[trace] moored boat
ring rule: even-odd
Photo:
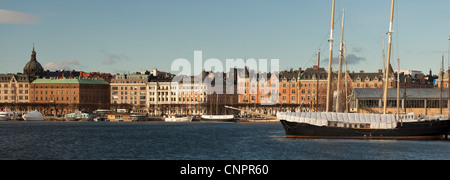
[[[36,110],[31,112],[30,112],[24,115],[23,114],[23,119],[26,121],[44,121],[44,116],[41,114],[43,113],[41,113]]]
[[[202,121],[212,121],[227,122],[231,122],[235,120],[234,115],[202,115],[201,118]]]
[[[8,121],[12,119],[15,115],[15,114],[14,112],[2,111],[0,113],[0,121]]]
[[[402,120],[398,120],[396,115],[367,114],[353,113],[311,113],[309,112],[301,113],[282,112],[277,114],[278,119],[280,120],[286,133],[286,137],[303,138],[351,139],[442,139],[446,138],[450,129],[450,120],[441,116],[429,117],[425,119],[418,119],[410,118]]]
[[[165,121],[168,122],[190,122],[192,121],[194,117],[192,116],[174,116],[170,115],[167,117],[165,117]]]

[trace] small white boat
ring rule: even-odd
[[[201,116],[202,120],[209,121],[234,121],[234,115],[203,115]]]
[[[24,115],[23,114],[23,119],[26,121],[44,121],[44,116],[41,114],[43,113],[41,113],[36,110],[31,112],[30,112]]]
[[[12,112],[2,111],[0,113],[0,121],[8,121],[12,119],[13,116],[14,118],[15,114]]]
[[[190,122],[192,121],[194,117],[192,116],[173,116],[169,115],[168,117],[165,117],[165,121],[168,122]]]

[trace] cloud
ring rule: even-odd
[[[117,54],[113,54],[108,52],[104,50],[101,50],[107,57],[108,58],[103,61],[103,65],[113,65],[117,63],[117,61],[123,60],[127,60],[131,59],[127,56],[122,54],[122,55]]]
[[[446,21],[450,21],[450,17],[445,17],[441,18],[441,20]]]
[[[363,48],[358,46],[353,47],[351,48],[352,50],[352,52],[359,53],[359,52],[363,52]]]
[[[49,62],[47,63],[42,67],[46,70],[71,70],[78,69],[82,67],[79,62],[80,61],[74,60],[66,60],[68,61],[60,62]]]
[[[116,63],[117,62],[112,59],[105,59],[103,62],[104,65],[112,65]]]
[[[350,65],[354,65],[358,64],[363,61],[366,61],[366,58],[362,57],[359,57],[354,54],[348,54],[347,57],[347,64]],[[333,57],[333,59],[332,64],[337,65],[339,64],[339,57]],[[329,58],[328,58],[324,60],[322,60],[322,63],[326,63],[327,64],[329,60]]]
[[[35,16],[28,14],[20,12],[13,11],[2,9],[0,9],[0,24],[36,24],[40,22],[39,18],[38,18]]]

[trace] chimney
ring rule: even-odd
[[[360,73],[364,73],[364,70],[360,70]]]
[[[316,65],[313,66],[314,69],[318,69],[318,66]]]
[[[380,69],[379,68],[378,73],[382,73],[383,71],[384,70]]]
[[[299,72],[303,71],[301,70],[303,69],[299,67]]]

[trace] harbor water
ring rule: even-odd
[[[31,159],[58,159],[83,160],[98,159],[102,160],[117,159],[173,160],[323,160],[360,159],[381,160],[425,159],[450,160],[450,141],[407,141],[385,140],[338,140],[316,139],[286,139],[281,123],[176,123],[154,122],[124,123],[98,122],[0,122],[0,159]]]

